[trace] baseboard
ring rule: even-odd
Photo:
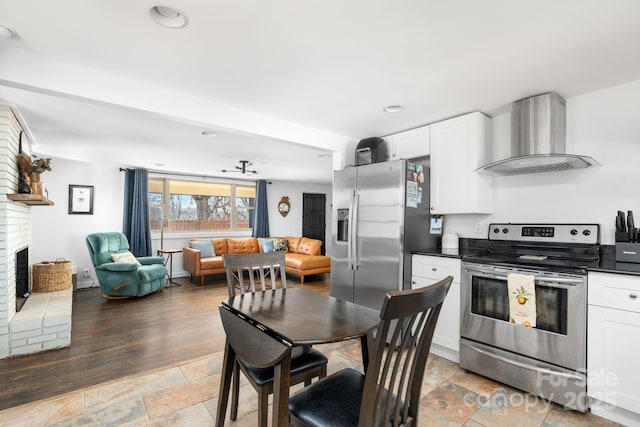
[[[459,363],[459,352],[439,345],[434,343],[431,344],[430,352],[438,356],[446,359],[455,363]]]
[[[640,414],[639,414],[620,408],[595,399],[590,399],[590,410],[592,414],[597,415],[603,418],[619,423],[624,426],[640,426]]]

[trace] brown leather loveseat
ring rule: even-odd
[[[239,239],[229,238],[216,238],[212,239],[213,248],[215,253],[213,257],[201,257],[201,251],[188,246],[183,248],[183,269],[190,273],[191,279],[195,276],[200,276],[203,285],[205,275],[226,273],[221,259],[223,254],[253,253],[263,252],[258,238],[252,238]],[[331,271],[331,258],[321,254],[321,240],[302,237],[287,237],[280,239],[288,241],[288,249],[285,253],[285,270],[287,274],[292,274],[300,276],[300,283],[303,284],[305,276],[323,273]],[[203,241],[209,239],[192,239],[191,241]]]

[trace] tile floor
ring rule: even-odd
[[[222,358],[221,352],[183,364],[107,383],[48,399],[0,411],[0,426],[212,426],[215,416]],[[435,356],[431,356],[423,385],[419,426],[457,426],[480,427],[506,426],[510,427],[615,426],[619,425],[593,415],[566,411],[562,407],[464,371],[456,364]],[[329,373],[347,367],[361,368],[359,340],[316,347],[329,356]],[[227,421],[226,425],[240,427],[254,427],[257,423],[257,408],[256,395],[251,386],[246,383],[241,388],[239,413],[237,422]]]

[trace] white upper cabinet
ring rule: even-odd
[[[491,119],[478,111],[430,125],[430,172],[431,176],[430,185],[430,213],[435,214],[491,213],[492,209],[491,176],[479,174],[474,170],[490,161],[490,147]]]
[[[389,160],[410,159],[428,156],[430,152],[430,134],[429,125],[390,135],[384,138],[387,142],[389,147]]]

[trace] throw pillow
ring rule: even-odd
[[[197,250],[200,250],[201,254],[201,258],[207,258],[216,256],[213,245],[211,240],[197,240],[189,242],[190,247]]]
[[[140,265],[140,263],[137,259],[130,251],[125,251],[127,252],[117,253],[113,253],[110,258],[114,261],[112,262],[127,263],[136,264]]]
[[[273,240],[269,238],[260,238],[259,240],[261,248],[263,253],[267,253],[274,252],[274,247]]]
[[[298,252],[298,249],[301,239],[300,237],[287,237],[288,244],[288,248],[289,252],[294,252],[294,253]]]
[[[319,254],[322,245],[322,241],[316,239],[312,239],[303,237],[300,243],[298,248],[298,252],[303,254],[310,255],[314,255]]]
[[[288,243],[287,239],[272,238],[274,251],[282,251],[287,252],[288,250]]]

